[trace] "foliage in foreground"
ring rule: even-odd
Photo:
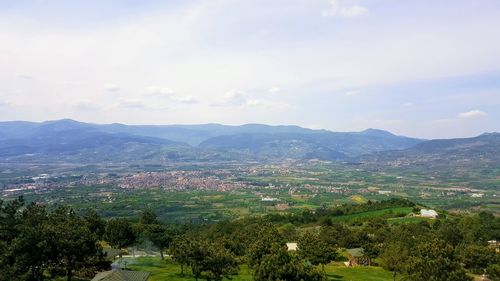
[[[63,275],[70,281],[76,271],[83,276],[92,276],[97,272],[103,269],[109,268],[109,263],[105,260],[103,252],[99,242],[99,233],[95,227],[94,214],[89,214],[85,216],[78,216],[71,208],[61,207],[52,212],[48,212],[44,206],[32,204],[26,205],[23,199],[19,199],[6,203],[0,201],[0,280],[5,281],[44,280],[46,273],[53,277]]]
[[[263,217],[220,222],[216,224],[179,226],[163,224],[151,210],[145,211],[137,222],[116,218],[106,222],[94,213],[78,215],[71,208],[60,207],[52,212],[37,204],[26,205],[22,199],[0,203],[0,281],[12,280],[16,281],[43,280],[47,277],[65,276],[70,281],[74,275],[91,277],[95,272],[109,268],[109,262],[105,261],[101,245],[102,239],[115,248],[125,248],[147,242],[153,245],[163,255],[164,250],[169,253],[172,260],[180,265],[182,276],[188,267],[194,278],[216,281],[235,277],[240,267],[249,268],[254,280],[326,280],[324,266],[339,257],[338,252],[343,248],[363,248],[365,256],[392,272],[394,280],[398,274],[411,281],[469,281],[467,271],[479,274],[486,273],[494,280],[499,276],[499,256],[487,241],[500,239],[500,219],[489,213],[451,218],[439,219],[431,224],[425,221],[411,224],[390,224],[382,218],[369,218],[355,224],[350,224],[321,220],[323,224],[310,226],[304,232],[302,220],[294,224],[288,221],[283,225]],[[356,207],[352,210],[370,210],[379,206],[391,206],[391,201],[398,206],[403,202],[393,200],[366,207]],[[298,244],[298,252],[287,252],[286,244],[292,237]]]

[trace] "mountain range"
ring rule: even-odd
[[[13,121],[0,123],[0,161],[29,162],[53,161],[90,163],[103,162],[145,161],[154,162],[183,161],[242,160],[260,161],[289,159],[304,160],[310,159],[350,161],[359,161],[372,163],[403,162],[415,162],[432,159],[445,159],[449,161],[461,159],[491,159],[495,163],[500,163],[498,157],[500,150],[500,134],[496,133],[486,134],[473,138],[438,140],[428,140],[399,136],[383,130],[369,129],[359,132],[336,132],[303,128],[298,126],[274,126],[258,124],[249,124],[238,126],[215,124],[189,125],[137,125],[84,123],[69,119],[40,122]]]
[[[500,168],[500,133],[485,133],[479,136],[468,138],[444,139],[440,139],[425,141],[407,149],[396,151],[382,151],[357,157],[360,162],[378,165],[386,165],[398,167],[423,167],[427,170],[447,170],[452,172],[462,171],[466,173],[472,168],[477,168],[483,172],[496,170]]]

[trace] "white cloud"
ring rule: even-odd
[[[71,104],[72,107],[78,110],[87,111],[91,111],[100,109],[100,108],[99,104],[96,103],[91,100],[87,99],[80,99],[73,101]]]
[[[32,75],[24,73],[21,73],[17,75],[18,78],[22,79],[31,80],[35,78]]]
[[[119,102],[119,107],[129,108],[134,109],[142,109],[147,108],[147,107],[142,100],[134,98],[121,98]]]
[[[330,0],[329,2],[330,6],[329,8],[322,11],[322,15],[324,16],[331,17],[356,17],[365,15],[369,13],[368,9],[364,7],[359,5],[355,5],[346,7],[341,6],[340,1],[341,0]]]
[[[157,96],[170,97],[173,93],[174,95],[174,91],[172,88],[168,87],[150,86],[144,89],[145,94],[148,95],[153,96]]]
[[[191,95],[187,95],[185,96],[171,96],[170,99],[177,102],[187,104],[194,104],[198,103],[198,100]]]
[[[277,94],[281,92],[283,90],[279,87],[276,86],[272,87],[267,91],[271,94]]]
[[[175,91],[171,88],[169,87],[149,86],[151,87],[146,87],[144,90],[143,96],[146,98],[156,98],[160,100],[167,99],[176,102],[186,104],[194,104],[198,103],[198,100],[192,95],[175,95]]]
[[[213,104],[213,105],[218,106],[241,106],[246,104],[248,100],[248,93],[245,92],[236,88],[235,88],[226,92],[220,100],[220,101]]]
[[[360,91],[354,90],[350,90],[352,91],[348,91],[344,93],[344,96],[352,97],[353,96],[358,96],[360,93]]]
[[[291,106],[287,103],[278,101],[259,98],[253,97],[246,92],[235,88],[230,90],[223,95],[219,102],[212,104],[214,106],[242,107],[251,108],[259,108],[279,110],[283,110],[288,108]]]
[[[488,114],[483,111],[479,110],[473,110],[465,112],[459,114],[459,117],[462,118],[472,118],[485,116]]]
[[[118,86],[114,84],[108,83],[103,86],[103,87],[105,91],[112,92],[116,92],[121,90],[122,89]]]
[[[129,109],[144,110],[161,110],[170,109],[170,108],[167,104],[143,100],[144,99],[134,98],[121,98],[117,106],[121,108]]]
[[[271,101],[259,99],[250,99],[246,101],[245,106],[252,107],[267,109],[274,110],[279,110],[279,111],[288,109],[291,106],[287,103],[283,102]]]

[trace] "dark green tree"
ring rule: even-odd
[[[323,272],[317,269],[310,263],[302,259],[296,254],[288,252],[286,248],[274,245],[269,253],[262,257],[261,264],[254,272],[254,280],[257,281],[280,280],[295,281],[320,281],[327,280]]]
[[[205,259],[203,263],[203,270],[207,276],[207,280],[212,280],[219,281],[225,278],[231,279],[231,275],[232,276],[238,273],[239,268],[236,261],[235,256],[225,248],[224,248],[222,244],[216,243],[210,243],[208,246],[208,255]]]
[[[174,239],[170,245],[169,250],[170,255],[171,255],[173,260],[181,266],[181,276],[184,276],[184,266],[189,265],[191,253],[190,254],[191,249],[190,242],[189,240],[182,236],[179,236]]]
[[[488,277],[491,281],[500,281],[500,265],[498,264],[493,264],[487,267],[489,268],[486,269],[486,273]]]
[[[209,253],[208,248],[208,244],[206,241],[194,239],[190,239],[189,242],[189,251],[188,249],[189,257],[189,265],[194,276],[197,281],[201,277],[205,267],[206,258],[208,257]]]
[[[46,207],[41,205],[32,204],[25,206],[23,200],[15,200],[5,204],[0,201],[0,232],[4,240],[0,240],[0,281],[40,281],[44,279],[44,273],[50,273],[54,278],[58,275],[66,276],[67,280],[71,280],[75,270],[86,270],[89,275],[108,267],[109,263],[104,262],[97,237],[89,228],[84,219],[76,214],[71,208],[60,207],[53,212],[47,212]]]
[[[169,230],[167,226],[159,224],[152,224],[146,226],[144,231],[147,238],[151,241],[153,245],[159,249],[161,258],[163,261],[164,257],[164,250],[169,247],[169,246],[172,241],[172,234]]]
[[[308,261],[313,265],[317,265],[321,264],[324,270],[324,265],[327,264],[336,259],[337,255],[337,252],[334,246],[321,239],[318,234],[311,232],[307,232],[298,240],[298,253],[300,257]]]
[[[99,239],[103,239],[103,238],[105,231],[106,225],[106,221],[99,216],[96,211],[92,210],[88,210],[84,215],[83,218],[89,230],[96,235]]]
[[[380,262],[383,268],[392,272],[393,272],[393,280],[396,281],[396,277],[397,273],[401,273],[404,272],[406,264],[407,264],[409,256],[408,250],[399,242],[390,243],[386,244],[383,248],[379,257]]]
[[[500,260],[494,249],[489,248],[488,246],[484,246],[475,244],[468,244],[466,245],[462,245],[457,250],[460,261],[464,264],[465,268],[469,269],[471,271],[476,274],[483,274],[488,266],[491,264],[499,263]]]
[[[118,249],[122,249],[130,246],[134,244],[136,240],[137,236],[131,224],[128,220],[120,218],[116,218],[108,221],[105,231],[104,238],[111,246]],[[122,253],[120,253],[120,258],[122,257]]]
[[[336,223],[330,226],[325,226],[321,227],[320,235],[321,239],[329,244],[339,248],[341,247],[346,248],[359,247],[358,242],[353,233],[353,231],[343,224]]]
[[[463,268],[460,264],[454,257],[454,248],[442,240],[434,239],[432,240],[422,242],[415,247],[414,252],[408,261],[406,269],[408,276],[408,280],[415,281],[470,281],[473,279],[468,276]]]
[[[100,256],[101,250],[97,235],[90,230],[84,218],[78,217],[72,209],[67,207],[60,207],[48,216],[50,223],[47,229],[52,258],[52,266],[56,268],[60,268],[64,270],[67,281],[71,281],[73,276],[74,270],[85,268],[88,264],[89,257]]]
[[[255,234],[256,235],[247,250],[247,255],[249,266],[257,270],[261,263],[263,257],[271,253],[273,248],[286,248],[286,244],[277,230],[273,225],[266,225],[268,224],[259,226]]]
[[[31,204],[26,207],[22,212],[16,227],[18,232],[16,237],[9,242],[10,246],[7,254],[12,262],[11,267],[10,278],[13,280],[17,278],[19,280],[43,280],[43,273],[48,267],[48,262],[51,258],[50,249],[51,244],[48,240],[49,236],[47,230],[48,222],[46,209],[42,206]]]
[[[153,210],[149,209],[147,210],[145,210],[141,215],[139,222],[140,224],[145,225],[158,224],[160,223],[156,214]]]

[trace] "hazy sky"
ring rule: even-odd
[[[0,1],[0,120],[47,120],[67,118],[100,123],[118,122],[132,124],[212,123],[237,124],[248,123],[291,124],[342,131],[355,131],[371,127],[389,130],[398,134],[429,138],[471,136],[487,131],[500,131],[500,0],[261,0],[151,1],[140,0],[30,1]]]

